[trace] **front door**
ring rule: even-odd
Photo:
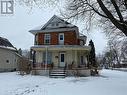
[[[65,67],[65,53],[60,53],[59,59],[60,61],[60,65],[58,66],[62,67]]]

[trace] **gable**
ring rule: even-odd
[[[58,28],[62,28],[69,27],[67,28],[71,27],[75,27],[77,26],[70,24],[72,23],[68,23],[68,22],[63,20],[55,15],[40,29],[42,30],[51,29]]]
[[[30,32],[35,35],[38,33],[49,32],[55,32],[53,31],[58,32],[64,32],[67,31],[65,32],[72,31],[76,32],[78,38],[79,34],[79,32],[78,27],[60,18],[55,15],[43,26],[41,26],[35,29],[30,30],[29,32]]]

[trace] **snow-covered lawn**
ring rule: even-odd
[[[113,68],[113,70],[123,71],[127,72],[127,68]]]
[[[102,70],[101,72],[101,76],[97,77],[68,77],[64,79],[58,79],[50,78],[42,76],[37,76],[29,75],[21,76],[17,74],[17,72],[4,73],[0,73],[0,95],[127,95],[127,72],[118,71],[112,70]]]

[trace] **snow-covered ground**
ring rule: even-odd
[[[50,78],[42,76],[37,76],[29,75],[21,76],[17,74],[17,72],[4,73],[0,73],[0,95],[127,95],[127,72],[118,71],[112,70],[102,70],[101,73],[102,74],[98,77],[68,77],[64,79],[58,79]]]
[[[113,70],[123,71],[127,72],[127,68],[113,68]]]

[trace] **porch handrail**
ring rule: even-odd
[[[37,62],[35,63],[34,63],[32,67],[33,69],[38,68],[42,68],[43,70],[46,66],[48,68],[46,69],[53,68],[53,63],[49,64],[46,64],[42,62],[43,63],[39,62],[41,63]]]

